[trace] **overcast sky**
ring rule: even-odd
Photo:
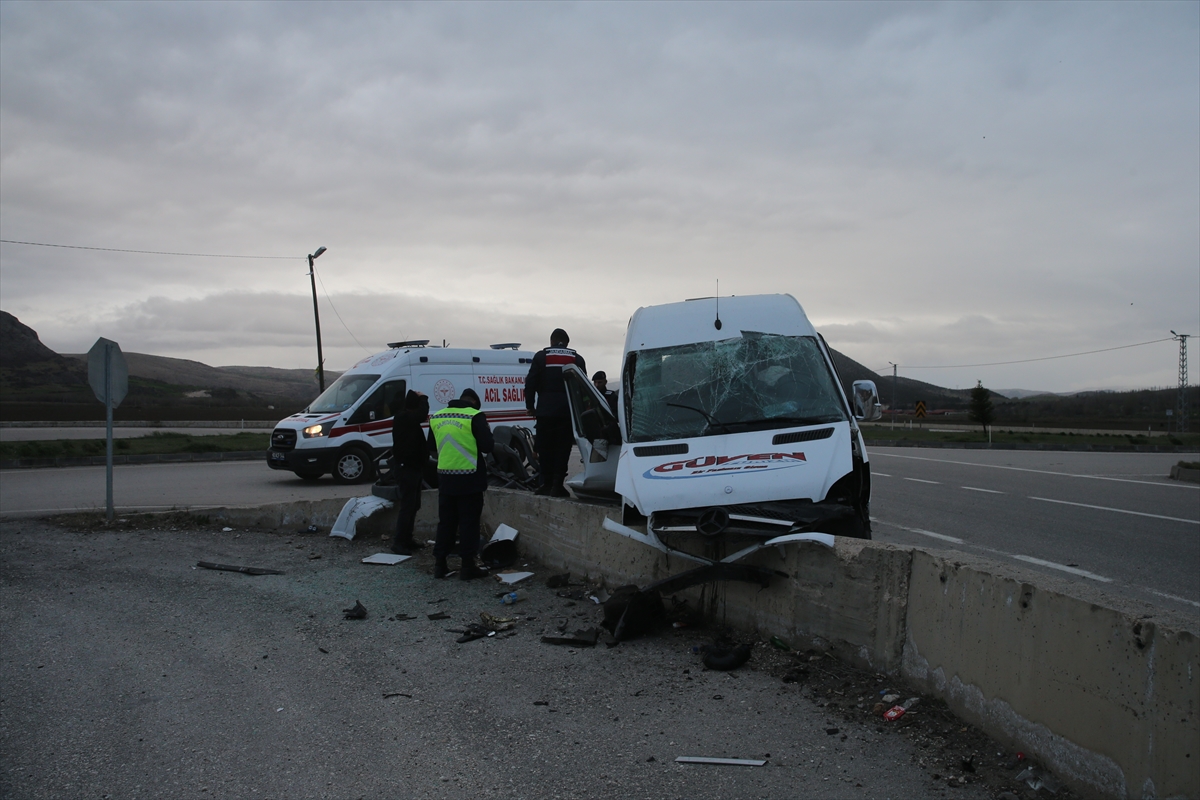
[[[84,352],[102,335],[130,351],[189,358],[215,365],[316,366],[307,254],[327,246],[317,265],[326,365],[336,371],[400,338],[427,338],[463,347],[516,340],[536,349],[561,325],[593,368],[618,369],[626,322],[636,307],[715,294],[793,293],[832,346],[866,365],[947,386],[1070,390],[1176,385],[1179,347],[1172,341],[1093,355],[1005,366],[935,369],[918,367],[1011,361],[1125,346],[1200,331],[1200,3],[493,3],[13,2],[0,2],[0,232],[2,239],[103,248],[292,257],[288,260],[182,257],[0,244],[0,303],[58,352]],[[1196,383],[1199,340],[1190,341],[1191,380]]]

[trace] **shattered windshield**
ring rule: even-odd
[[[821,350],[813,337],[789,336],[742,331],[738,338],[631,352],[624,375],[627,419],[632,442],[685,438],[842,421],[847,419],[843,401]]]
[[[320,395],[307,409],[308,413],[336,413],[347,409],[351,406],[369,389],[378,381],[380,375],[360,374],[354,375],[343,375]]]

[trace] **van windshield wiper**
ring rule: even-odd
[[[729,429],[728,424],[716,420],[703,410],[697,407],[671,402],[666,402],[665,405],[694,411],[702,415],[706,420],[708,424],[705,430],[706,433],[709,428],[716,427],[720,427],[728,433]]]

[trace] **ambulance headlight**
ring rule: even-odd
[[[303,434],[304,438],[308,438],[321,437],[326,435],[326,430],[327,424],[326,423],[310,426],[303,429]]]

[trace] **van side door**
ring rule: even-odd
[[[589,493],[615,493],[616,470],[621,448],[621,436],[618,423],[608,403],[583,372],[576,365],[567,365],[562,368],[575,439],[583,461],[583,472],[567,481],[567,485],[576,490]]]

